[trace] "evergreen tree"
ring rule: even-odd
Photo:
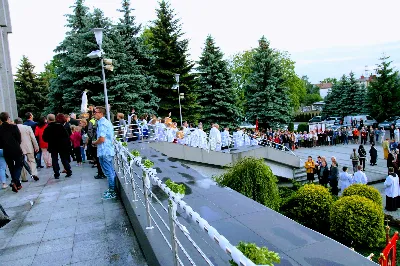
[[[237,104],[237,95],[232,86],[232,78],[228,68],[228,64],[223,58],[223,54],[220,49],[215,43],[213,38],[209,35],[206,40],[204,49],[200,57],[199,66],[197,69],[200,73],[198,91],[198,102],[201,107],[201,113],[200,121],[207,126],[213,123],[217,123],[223,126],[227,126],[232,127],[237,125],[240,119],[240,112]]]
[[[87,54],[94,50],[98,49],[93,33],[91,29],[96,27],[101,28],[105,28],[103,44],[103,50],[108,51],[107,39],[110,23],[103,16],[101,11],[96,8],[93,14],[89,13],[88,9],[84,4],[84,0],[76,0],[73,10],[73,14],[67,15],[67,26],[70,30],[67,33],[65,38],[55,50],[56,54],[55,58],[60,61],[60,65],[56,70],[57,77],[50,83],[49,103],[48,110],[54,112],[65,112],[78,111],[80,108],[80,102],[81,96],[84,90],[88,90],[89,101],[96,105],[104,105],[103,83],[100,64],[99,60],[87,58]]]
[[[342,78],[341,80],[333,84],[331,91],[328,94],[325,99],[325,104],[322,113],[322,115],[331,116],[342,116],[342,108],[341,104],[342,94],[343,93],[342,88]]]
[[[180,20],[175,18],[175,15],[169,4],[163,0],[159,2],[159,7],[156,11],[157,17],[149,29],[146,42],[153,48],[156,59],[153,73],[157,79],[158,86],[152,89],[160,100],[158,113],[162,116],[166,115],[171,111],[173,119],[179,118],[178,90],[170,90],[175,84],[175,73],[180,74],[180,93],[184,93],[184,99],[182,102],[182,114],[185,119],[195,121],[198,119],[198,106],[196,100],[194,75],[189,72],[193,69],[193,64],[188,58],[188,39],[182,39],[183,35]]]
[[[398,77],[399,73],[391,67],[391,61],[388,61],[389,57],[380,58],[381,62],[378,66],[377,73],[377,77],[370,84],[368,91],[368,97],[370,101],[371,105],[371,115],[378,121],[382,121],[387,118],[392,116],[399,115],[400,111],[400,89]]]
[[[276,127],[281,126],[281,124],[287,124],[290,120],[291,111],[289,93],[289,88],[285,86],[285,81],[283,78],[283,72],[277,55],[264,36],[259,41],[259,47],[257,47],[253,59],[252,72],[250,76],[250,81],[246,86],[246,109],[247,111],[246,116],[253,123],[258,119],[260,127],[265,128],[269,126]]]
[[[158,99],[152,92],[152,88],[157,86],[155,77],[149,74],[147,69],[154,64],[154,59],[145,48],[140,39],[136,36],[140,29],[140,25],[136,25],[135,18],[132,14],[133,9],[130,9],[130,0],[123,0],[121,12],[122,12],[122,17],[116,28],[110,31],[109,42],[113,44],[110,51],[111,55],[114,60],[115,71],[109,74],[108,82],[109,86],[109,101],[113,109],[119,112],[128,113],[133,106],[139,113],[155,113],[158,107],[157,103]]]
[[[371,105],[372,99],[370,100],[368,96],[368,88],[364,85],[366,84],[361,84],[358,88],[358,90],[356,96],[356,101],[358,109],[357,110],[357,114],[370,114],[371,112]]]
[[[46,97],[45,99],[46,92],[40,84],[37,76],[34,71],[34,67],[27,57],[23,56],[20,64],[17,69],[14,82],[16,97],[18,108],[18,117],[25,118],[25,112],[31,112],[35,118],[39,118],[43,113],[46,102]]]
[[[343,109],[343,114],[344,116],[351,115],[356,115],[359,113],[360,107],[358,102],[357,101],[360,86],[357,81],[353,72],[350,72],[349,77],[345,79],[346,83],[343,85],[342,94],[343,95],[341,104]]]

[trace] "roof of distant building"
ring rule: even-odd
[[[315,85],[321,89],[327,89],[332,88],[332,83],[319,83],[321,84],[317,84]]]

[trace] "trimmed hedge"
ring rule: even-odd
[[[307,132],[309,131],[309,127],[308,124],[304,123],[302,123],[298,125],[297,132],[302,132],[307,131]]]
[[[359,195],[342,197],[332,205],[330,216],[330,226],[331,232],[336,239],[342,243],[352,247],[380,247],[385,240],[384,221],[384,214],[381,205],[378,205],[371,200]]]
[[[328,189],[320,185],[308,184],[303,186],[281,206],[281,212],[285,215],[303,225],[322,233],[329,231],[329,216],[331,207],[334,201]]]
[[[278,210],[280,203],[280,199],[277,184],[278,180],[269,167],[264,163],[264,159],[257,159],[253,157],[245,157],[237,162],[224,174],[214,178],[216,182],[223,186],[227,186],[249,198],[250,198],[274,210]]]
[[[346,196],[359,195],[371,200],[376,203],[380,206],[382,206],[382,197],[379,191],[375,188],[374,187],[363,184],[352,184],[352,185],[348,187],[343,191],[343,195],[341,196]]]

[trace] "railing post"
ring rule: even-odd
[[[129,176],[131,180],[132,189],[133,197],[133,202],[139,201],[137,199],[136,189],[136,185],[134,179],[134,171],[133,167],[134,163],[132,157],[131,159],[129,167],[130,170],[129,171]]]
[[[147,225],[146,229],[153,229],[153,227],[151,224],[150,210],[148,194],[148,190],[150,183],[149,179],[148,178],[147,173],[143,172],[144,173],[145,173],[142,178],[143,183],[143,187],[145,202],[146,209]]]
[[[178,266],[178,250],[177,246],[176,237],[175,223],[174,221],[176,217],[176,208],[174,208],[174,204],[175,204],[170,198],[168,206],[169,219],[170,227],[171,241],[171,245],[173,257],[173,262],[174,266]]]

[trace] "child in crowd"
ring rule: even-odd
[[[81,131],[81,127],[72,125],[71,128],[72,133],[70,137],[70,138],[73,148],[75,156],[76,156],[77,166],[81,166],[82,164],[81,145],[82,138]]]

